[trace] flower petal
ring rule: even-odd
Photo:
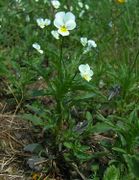
[[[88,72],[89,70],[90,72],[90,66],[87,64],[85,64],[84,67],[84,71]]]
[[[79,66],[79,70],[81,73],[85,73],[91,70],[90,69],[90,68],[88,64],[82,64]]]
[[[51,24],[51,20],[47,19],[45,19],[44,22],[45,26],[47,26]]]
[[[57,30],[52,30],[51,33],[55,39],[59,39],[59,34]]]
[[[81,77],[85,79],[85,80],[89,82],[92,78],[91,77],[89,74],[81,74]]]
[[[64,11],[60,11],[62,12],[59,12],[55,14],[55,18],[64,19],[64,17],[66,13]]]
[[[54,26],[58,28],[59,28],[64,25],[64,23],[62,19],[60,19],[56,18],[54,21]]]
[[[88,47],[92,48],[92,47],[96,48],[97,46],[96,42],[93,40],[88,40]]]
[[[70,20],[76,21],[75,20],[75,15],[73,13],[69,12],[68,11],[65,15],[64,20],[65,23]]]
[[[86,46],[88,41],[86,37],[82,37],[81,36],[80,41],[83,46]]]
[[[42,51],[41,49],[37,51],[41,54],[43,54],[43,50]]]
[[[69,31],[68,30],[64,32],[60,30],[62,29],[60,27],[58,30],[59,31],[57,32],[63,36],[68,36],[69,35]]]
[[[79,66],[79,70],[81,73],[84,72],[84,64],[82,64]]]
[[[59,27],[64,25],[64,20],[65,12],[61,11],[63,12],[60,12],[56,13],[55,17],[54,24],[58,29]]]
[[[60,2],[57,0],[51,0],[51,2],[54,8],[57,9],[60,7]]]
[[[65,27],[66,26],[68,30],[73,30],[76,26],[76,22],[72,20],[68,21],[65,23]]]
[[[94,72],[91,70],[87,73],[91,76],[93,76]]]
[[[34,46],[32,47],[38,50],[40,50],[40,45],[37,43],[35,43],[31,46]]]

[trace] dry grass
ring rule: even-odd
[[[31,129],[29,123],[26,122],[18,118],[15,113],[3,113],[5,108],[6,108],[6,105],[1,103],[0,106],[1,111],[0,116],[0,164],[0,179],[3,180],[15,180],[26,179],[25,176],[24,167],[23,169],[24,159],[29,156],[31,156],[28,154],[23,152],[23,147],[27,144],[32,143],[32,136]]]

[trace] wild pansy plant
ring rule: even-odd
[[[67,144],[72,136],[79,132],[72,132],[73,126],[76,126],[77,121],[73,118],[71,113],[73,106],[75,106],[80,97],[83,101],[84,93],[91,93],[91,97],[92,95],[93,87],[90,82],[94,73],[91,68],[87,63],[83,64],[81,56],[80,58],[78,53],[76,58],[71,55],[70,59],[72,60],[67,59],[67,55],[65,51],[65,45],[68,46],[67,39],[70,40],[68,36],[73,36],[69,33],[76,28],[76,18],[74,14],[70,12],[65,12],[61,11],[56,13],[53,24],[58,29],[50,31],[50,33],[56,40],[54,46],[57,45],[59,46],[59,50],[52,52],[52,55],[47,59],[50,59],[48,63],[49,64],[48,68],[44,69],[38,69],[41,67],[35,67],[40,74],[39,75],[44,78],[47,83],[47,88],[44,93],[52,98],[54,103],[53,107],[46,116],[48,122],[42,122],[42,120],[39,120],[39,124],[44,127],[49,134],[51,134],[51,143],[53,146],[54,153],[56,154],[64,148],[68,148]],[[34,43],[32,46],[42,55],[43,51],[38,43]],[[92,47],[94,44],[86,39],[87,42],[83,45],[89,44],[86,46]],[[44,20],[41,20],[41,23],[39,24],[41,28],[46,27]],[[72,133],[70,137],[65,135],[71,131]],[[74,94],[78,95],[79,92],[79,96],[76,101],[76,95],[75,97]],[[80,145],[80,139],[78,143]],[[88,127],[88,123],[86,127]],[[45,46],[48,46],[49,44]],[[83,92],[83,98],[82,94]]]
[[[33,172],[38,163],[40,167],[45,166],[41,173],[45,172],[47,177],[37,177],[50,179],[54,178],[65,179],[127,179],[138,179],[139,175],[138,169],[139,165],[139,98],[139,64],[137,63],[139,59],[138,24],[139,11],[138,10],[138,0],[129,0],[129,3],[125,0],[94,1],[90,0],[85,1],[81,0],[74,1],[40,0],[34,0],[28,1],[18,0],[17,2],[5,1],[1,1],[0,36],[1,47],[0,88],[0,93],[1,101],[0,106],[2,113],[14,112],[14,116],[18,113],[26,112],[26,119],[32,121],[34,125],[33,130],[38,134],[34,143],[31,148],[33,157],[38,157],[43,156],[44,160],[42,159],[39,163],[34,159],[31,163],[31,167],[34,163]],[[103,178],[103,171],[110,165]],[[53,21],[50,26],[50,20],[43,17],[48,17]],[[41,146],[37,146],[36,139]],[[33,147],[37,152],[32,151]]]

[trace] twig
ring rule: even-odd
[[[24,144],[23,144],[17,140],[12,136],[6,132],[4,133],[17,143],[21,145],[22,146],[24,146]]]
[[[11,116],[12,115],[4,114],[0,114],[0,117],[10,118]]]
[[[23,176],[15,175],[2,174],[0,174],[0,176],[4,176],[16,178],[23,178]]]
[[[75,163],[72,163],[72,165],[73,167],[80,176],[82,179],[83,180],[87,180],[87,179],[80,171],[78,167]]]
[[[21,88],[22,95],[20,100],[18,104],[12,117],[11,123],[10,126],[12,126],[12,124],[17,112],[21,105],[23,100],[23,92]]]
[[[3,161],[2,165],[1,166],[1,172],[3,170],[5,166],[9,165],[10,163],[16,159],[15,157],[14,159],[15,155],[12,156],[12,157],[5,162]]]
[[[49,161],[49,159],[45,160],[43,160],[39,162],[34,163],[35,166],[38,165],[45,163]]]

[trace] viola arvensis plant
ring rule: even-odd
[[[74,29],[76,26],[75,18],[74,14],[73,14],[70,12],[64,13],[66,12],[60,12],[56,13],[55,17],[54,24],[58,29],[58,33],[63,36],[68,36],[70,34],[69,31]]]
[[[79,69],[81,77],[87,81],[89,82],[91,80],[94,73],[93,72],[90,68],[91,67],[87,64],[81,64],[80,66],[79,64]]]
[[[52,22],[48,19],[39,18],[36,20],[39,27],[43,29],[44,27],[50,25],[51,23]]]

